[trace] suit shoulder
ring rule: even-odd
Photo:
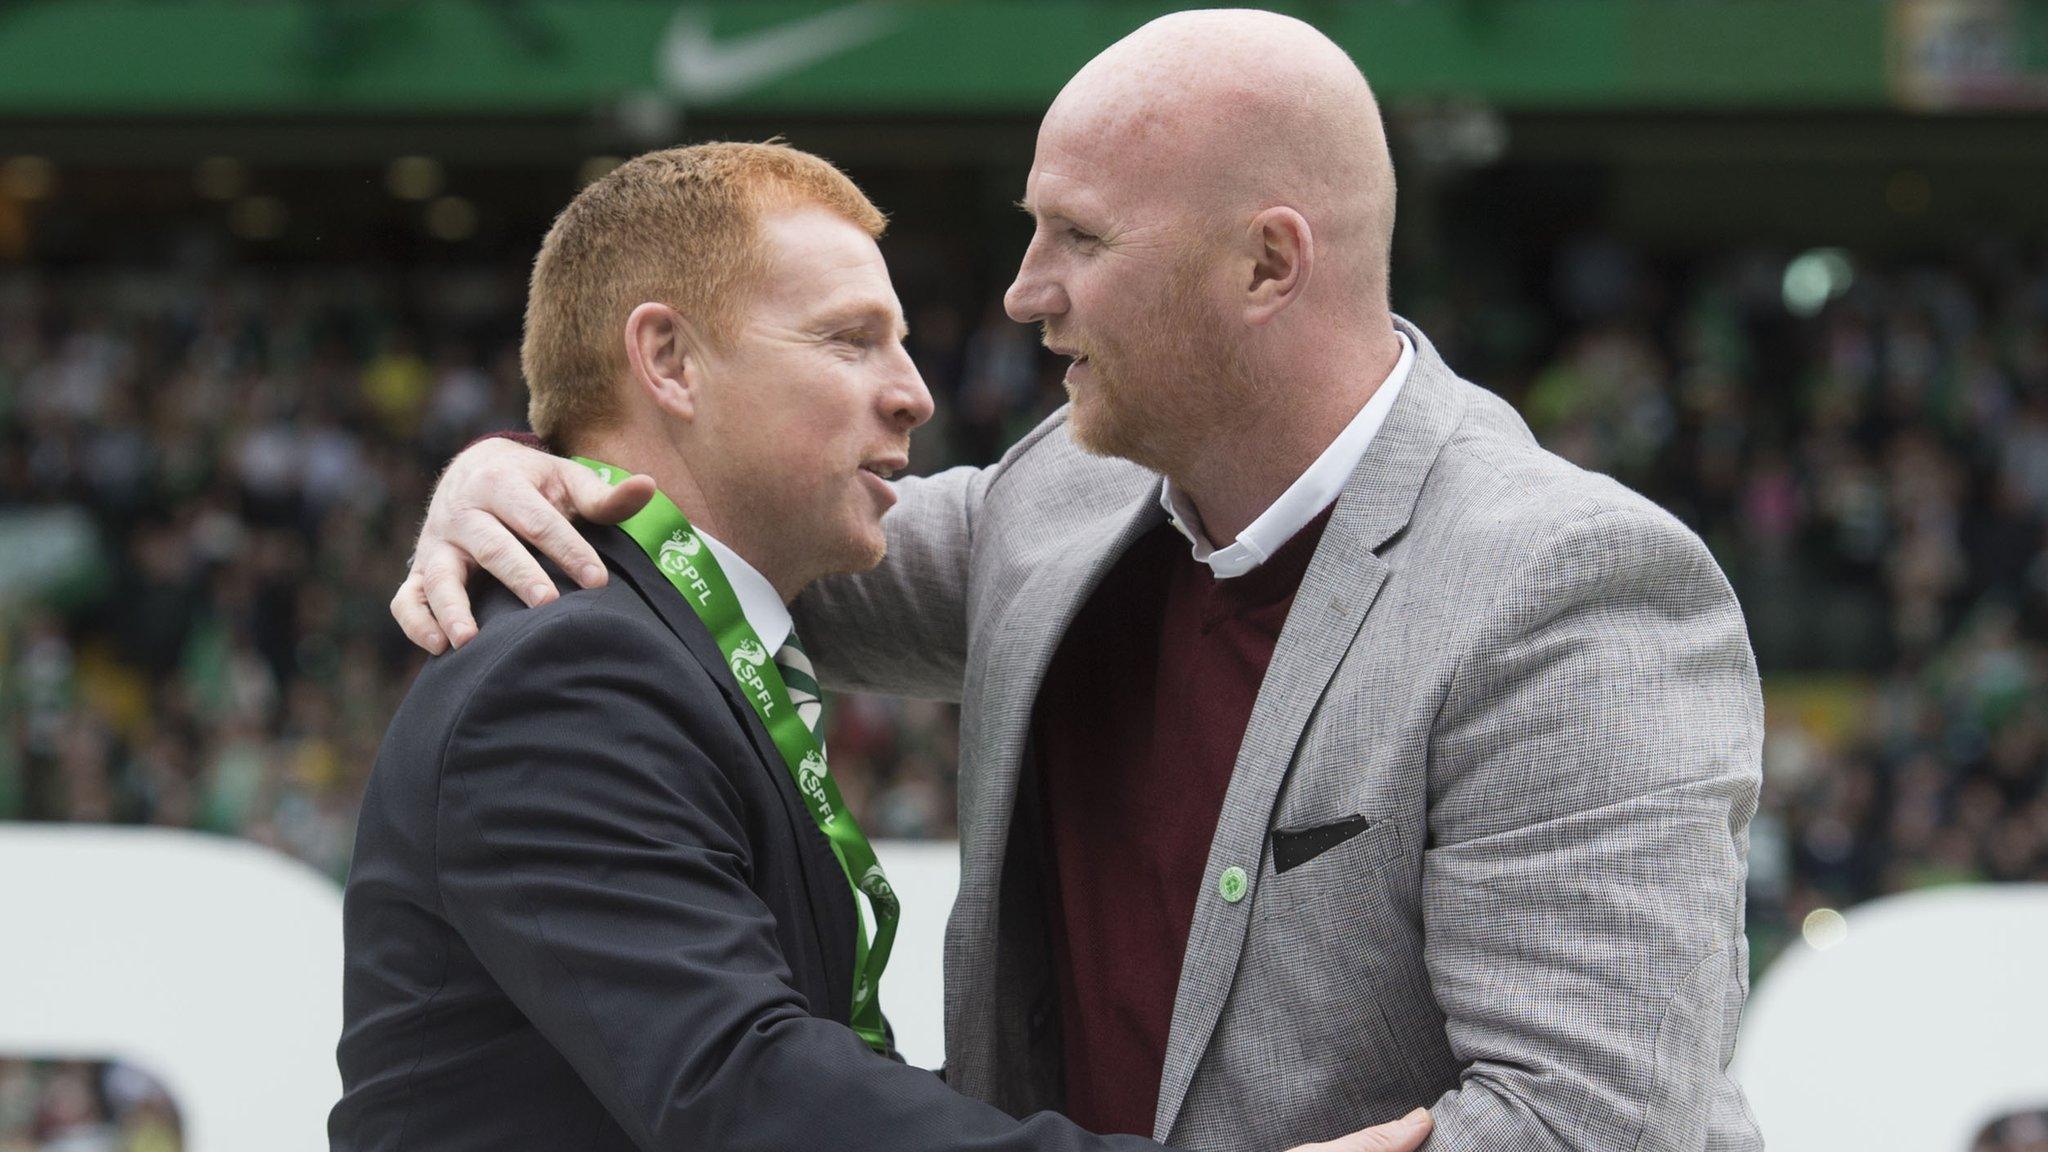
[[[1066,429],[1072,405],[1061,405],[1042,420],[1007,449],[994,467],[994,471],[1001,472],[1017,461],[1043,448],[1056,448],[1059,441],[1066,439]]]
[[[594,589],[569,588],[550,603],[529,609],[501,585],[479,597],[476,614],[480,628],[475,638],[463,648],[431,658],[427,670],[455,677],[479,676],[506,659],[562,659],[566,654],[555,655],[554,648],[585,634],[604,643],[654,643],[664,638],[676,643],[657,615],[616,573],[605,587]]]
[[[1604,537],[1660,539],[1706,551],[1692,530],[1663,507],[1611,477],[1582,468],[1539,445],[1504,400],[1486,392],[1445,445],[1425,483],[1417,511],[1448,528],[1470,548],[1489,550],[1496,558],[1558,546],[1583,533]]]
[[[1011,447],[989,471],[983,499],[1000,509],[1004,498],[1016,498],[1035,515],[1056,510],[1061,518],[1082,517],[1105,508],[1117,508],[1158,481],[1158,475],[1141,465],[1119,458],[1095,454],[1082,448],[1073,438],[1069,418],[1072,405],[1063,405]]]
[[[549,604],[527,609],[510,591],[498,587],[479,596],[476,613],[480,631],[466,646],[429,658],[395,717],[386,742],[432,738],[443,743],[479,697],[552,689],[567,668],[600,660],[626,680],[660,681],[672,686],[687,682],[673,675],[676,665],[695,665],[683,647],[643,599],[615,575],[604,588],[568,590]]]

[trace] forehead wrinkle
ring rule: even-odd
[[[889,312],[899,311],[885,263],[875,242],[848,222],[820,229],[814,220],[786,218],[766,224],[772,251],[754,297],[743,311],[744,323],[753,328],[784,333],[812,332],[835,309],[879,308]]]
[[[1214,206],[1220,186],[1237,181],[1244,166],[1235,150],[1220,142],[1214,123],[1221,112],[1236,121],[1236,114],[1225,108],[1201,108],[1171,92],[1146,89],[1146,81],[1113,75],[1100,81],[1080,85],[1064,106],[1048,114],[1041,136],[1036,174],[1058,181],[1064,191],[1089,193],[1120,220],[1152,219],[1191,209],[1206,215]],[[1040,193],[1039,208],[1044,210],[1050,197]]]
[[[1113,191],[1115,170],[1093,163],[1053,144],[1049,148],[1070,157],[1082,171],[1076,172],[1051,164],[1044,153],[1049,147],[1042,147],[1028,178],[1026,195],[1017,205],[1038,222],[1065,221],[1099,226],[1114,217],[1117,206],[1109,194]]]
[[[827,301],[814,311],[813,323],[822,327],[839,327],[850,324],[875,324],[893,331],[907,332],[907,324],[901,316],[900,306],[893,297],[855,295],[850,298],[838,298]]]
[[[1057,191],[1041,199],[1035,207],[1027,207],[1025,212],[1041,223],[1061,223],[1076,224],[1093,223],[1092,217],[1101,213],[1091,211],[1089,205],[1082,201],[1086,198],[1076,195],[1063,195]]]
[[[1156,117],[1131,120],[1106,130],[1094,130],[1070,120],[1057,124],[1051,116],[1041,131],[1025,207],[1041,220],[1062,219],[1087,225],[1092,231],[1132,231],[1166,214],[1179,199],[1185,181],[1174,151],[1145,143],[1160,138]]]

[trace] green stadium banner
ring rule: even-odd
[[[1036,114],[1080,64],[1120,35],[1176,5],[1107,0],[132,0],[8,0],[0,5],[0,116],[429,115],[574,113],[630,101],[760,112]],[[1351,52],[1388,101],[1470,99],[1515,109],[1677,110],[2048,107],[2048,5],[2002,0],[1327,0],[1266,6],[1312,21]]]

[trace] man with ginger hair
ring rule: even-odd
[[[1757,1149],[1761,1138],[1727,1067],[1748,982],[1742,919],[1747,830],[1760,786],[1761,695],[1739,605],[1701,541],[1648,500],[1541,450],[1510,406],[1455,374],[1387,299],[1394,177],[1372,93],[1346,54],[1307,24],[1266,12],[1214,11],[1162,16],[1101,53],[1066,85],[1042,121],[1024,203],[1037,226],[1005,305],[1067,357],[1070,403],[993,465],[899,483],[887,562],[869,574],[823,581],[794,605],[829,685],[961,700],[961,891],[947,936],[947,1058],[951,1084],[1017,1114],[1057,1105],[1082,1124],[1206,1148],[1396,1115],[1413,1098],[1431,1101],[1434,1149]],[[472,635],[461,584],[472,563],[516,584],[534,563],[499,518],[554,556],[577,555],[559,512],[603,513],[581,490],[557,487],[561,462],[500,441],[459,456],[440,486],[394,614],[431,649]]]
[[[826,161],[780,145],[712,144],[640,156],[584,190],[554,224],[534,265],[523,354],[532,420],[592,478],[623,479],[638,513],[583,540],[609,578],[527,613],[503,590],[479,605],[491,633],[423,671],[390,727],[366,794],[345,901],[344,1094],[328,1122],[336,1151],[504,1149],[1112,1151],[1160,1148],[1130,1135],[1095,1136],[1052,1112],[1018,1120],[896,1060],[876,995],[897,916],[894,892],[830,775],[815,683],[785,603],[817,577],[872,568],[884,551],[881,517],[895,497],[880,475],[903,466],[909,433],[931,415],[931,399],[902,345],[904,322],[877,245],[883,216]],[[1406,1121],[1324,1145],[1333,1152],[1411,1152],[1429,1131],[1420,1109]]]

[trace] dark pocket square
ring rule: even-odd
[[[1285,872],[1309,861],[1365,831],[1373,823],[1367,816],[1355,816],[1318,826],[1299,829],[1276,829],[1271,834],[1276,875]]]

